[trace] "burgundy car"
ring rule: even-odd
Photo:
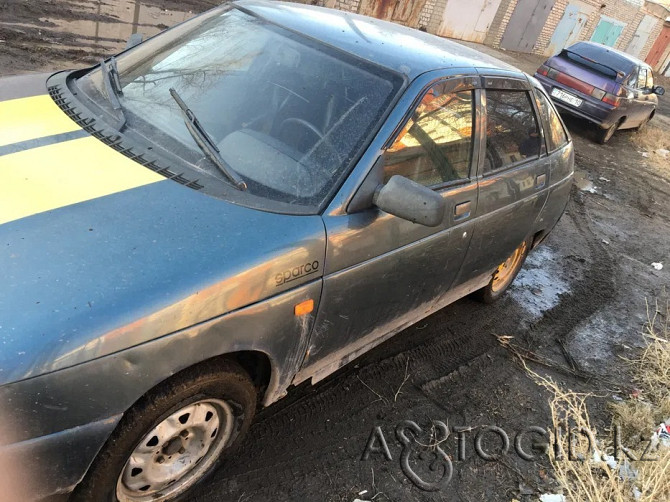
[[[591,42],[578,42],[550,58],[540,66],[535,75],[548,92],[559,111],[585,119],[599,126],[597,138],[600,143],[606,143],[618,129],[642,128],[654,115],[658,102],[657,95],[665,94],[664,87],[654,86],[652,70],[649,65],[629,55],[604,45]]]

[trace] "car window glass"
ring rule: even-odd
[[[118,66],[122,91],[118,98],[128,120],[127,127],[143,131],[149,139],[184,160],[185,166],[209,193],[265,208],[276,203],[286,206],[312,208],[320,206],[335,189],[388,109],[395,94],[402,84],[400,76],[378,66],[261,20],[233,7],[198,21],[196,17],[183,26],[194,26],[176,40],[158,37],[118,57]],[[187,127],[181,110],[171,95],[171,89],[175,89],[216,145],[224,162],[245,181],[248,190],[232,192],[212,162],[207,161]],[[103,79],[96,69],[79,80],[84,92],[105,106],[108,100],[103,98]]]
[[[640,68],[639,70],[637,82],[637,88],[642,89],[646,88],[647,70],[643,68]]]
[[[571,46],[561,52],[561,56],[565,57],[573,62],[602,74],[615,78],[618,73],[627,74],[632,72],[636,65],[625,56],[615,53],[600,45],[596,45],[585,42],[579,42]]]
[[[540,114],[544,125],[545,133],[549,151],[554,151],[567,143],[568,139],[562,124],[556,111],[548,98],[540,91],[536,89],[535,94]]]
[[[401,175],[426,186],[431,186],[468,177],[471,161],[474,106],[473,91],[465,91],[452,93],[444,92],[445,84],[441,83],[431,88],[423,97],[415,112],[384,156],[384,177],[386,181],[394,175]]]
[[[647,88],[652,89],[653,89],[654,85],[653,74],[651,70],[647,70]]]
[[[487,127],[487,141],[484,171],[487,172],[505,167],[523,160],[538,157],[540,152],[541,142],[537,123],[528,93],[524,91],[487,90],[486,95]]]

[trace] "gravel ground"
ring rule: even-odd
[[[537,494],[555,490],[545,457],[524,461],[513,449],[497,461],[487,461],[474,453],[475,437],[483,430],[485,451],[500,451],[500,439],[485,426],[500,426],[511,437],[530,425],[548,426],[547,394],[536,386],[506,349],[499,344],[497,336],[511,336],[516,345],[539,356],[545,363],[530,366],[571,388],[598,394],[591,401],[594,425],[601,432],[610,424],[605,404],[615,395],[625,395],[632,388],[619,356],[632,356],[641,343],[639,332],[646,318],[646,300],[663,299],[670,276],[670,171],[642,156],[631,140],[632,133],[618,133],[607,146],[591,142],[592,129],[583,121],[567,120],[576,146],[577,178],[566,213],[546,242],[532,254],[510,292],[498,303],[486,306],[465,298],[403,332],[316,386],[295,387],[284,400],[259,413],[241,450],[193,494],[192,501],[317,500],[321,501],[386,500],[536,500]],[[90,0],[0,0],[0,74],[11,74],[86,66],[120,49],[132,31],[153,34],[208,7],[214,2],[193,0],[182,2],[154,0],[107,3]],[[532,72],[541,61],[539,57],[498,51],[474,44],[468,44]],[[455,433],[443,441],[435,421],[468,428],[460,457]],[[436,445],[454,460],[451,482],[440,481],[447,470]],[[421,430],[408,445],[403,443],[403,431],[409,430],[406,420],[416,421]],[[657,123],[670,124],[669,98],[662,98]],[[376,450],[363,455],[372,434]],[[661,272],[651,268],[652,261],[667,264]],[[382,435],[388,447],[388,454],[380,447]]]

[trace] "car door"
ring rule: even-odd
[[[483,77],[485,89],[482,110],[486,125],[485,132],[486,139],[480,156],[479,185],[479,201],[476,215],[476,223],[470,249],[457,285],[484,273],[493,272],[529,235],[546,199],[550,165],[538,120],[535,102],[530,93],[531,89],[527,80],[521,77],[488,76]]]
[[[298,382],[310,377],[317,381],[391,335],[444,305],[447,295],[467,252],[477,205],[477,184],[474,176],[479,148],[478,123],[479,78],[456,77],[431,83],[415,94],[416,98],[403,120],[393,126],[394,134],[387,138],[380,155],[344,214],[325,214],[324,219],[327,235],[327,253],[322,298],[302,371],[296,378]],[[381,211],[370,204],[373,189],[394,175],[404,176],[439,193],[446,202],[444,221],[437,227],[422,226]]]
[[[648,118],[655,108],[657,101],[656,95],[652,92],[653,86],[653,76],[650,68],[644,67],[640,67],[638,71],[638,76],[635,100],[636,106],[636,125],[642,123]]]

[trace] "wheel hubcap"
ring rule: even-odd
[[[499,266],[494,274],[492,285],[492,290],[495,292],[499,291],[506,287],[511,280],[525,253],[526,247],[526,243],[524,242],[516,249],[508,259]]]
[[[232,435],[235,419],[230,405],[223,400],[207,399],[185,406],[162,421],[142,439],[131,454],[117,481],[116,495],[120,502],[155,502],[169,499],[186,490],[202,477],[216,460],[219,454]]]

